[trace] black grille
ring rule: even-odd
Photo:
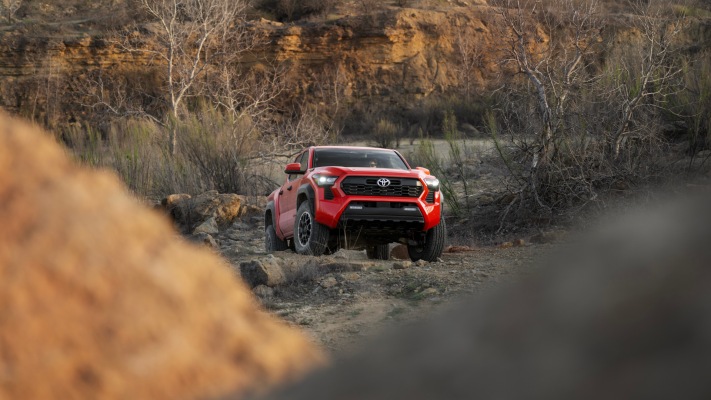
[[[429,203],[434,203],[435,201],[435,193],[434,191],[430,191],[427,196],[426,198],[426,202]]]
[[[382,187],[376,183],[382,177],[346,177],[341,184],[341,187],[344,192],[349,195],[378,196],[411,197],[418,197],[423,193],[423,188],[417,179],[401,178],[387,178],[390,182],[390,186]]]

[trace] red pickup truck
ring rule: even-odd
[[[269,195],[265,214],[266,252],[280,251],[290,248],[301,254],[319,255],[342,248],[365,249],[370,259],[389,259],[389,243],[398,242],[407,245],[410,258],[414,261],[420,260],[435,261],[442,255],[447,230],[441,212],[442,195],[439,189],[439,180],[423,168],[411,168],[399,152],[394,150],[368,147],[318,146],[305,149],[284,169],[287,176],[284,184]]]

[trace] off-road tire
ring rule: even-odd
[[[424,244],[420,245],[408,245],[408,253],[412,261],[424,260],[429,262],[436,261],[442,254],[444,249],[446,234],[446,226],[443,218],[439,224],[427,231]]]
[[[268,225],[265,230],[265,249],[267,253],[272,253],[276,251],[283,251],[288,249],[288,243],[277,236],[275,229],[273,225]]]
[[[368,259],[385,260],[389,260],[389,247],[388,243],[383,245],[379,245],[369,246],[366,248],[366,252]]]
[[[293,239],[296,252],[303,255],[309,255],[320,256],[326,251],[329,239],[330,231],[328,227],[317,222],[314,217],[313,209],[309,201],[305,201],[299,206],[296,214]]]

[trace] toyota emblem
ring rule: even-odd
[[[385,178],[381,178],[377,180],[377,185],[381,187],[388,187],[391,183],[389,179]]]

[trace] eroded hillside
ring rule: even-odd
[[[250,69],[260,71],[279,68],[289,89],[287,102],[295,99],[321,105],[344,104],[370,104],[405,107],[432,94],[452,93],[465,87],[469,95],[485,94],[498,83],[504,57],[501,36],[502,23],[496,8],[485,5],[472,5],[465,7],[448,7],[443,9],[385,8],[369,14],[347,13],[319,20],[283,23],[262,19],[249,22],[249,30],[257,40],[250,50],[240,55],[232,68],[240,70]],[[0,106],[14,112],[35,118],[49,125],[60,125],[84,120],[90,112],[90,100],[83,99],[88,82],[96,83],[96,77],[125,76],[129,84],[150,88],[162,84],[156,77],[155,69],[160,63],[152,55],[138,51],[130,52],[118,44],[116,30],[99,30],[84,19],[65,22],[61,28],[43,30],[24,23],[3,31],[0,49]],[[613,46],[634,39],[636,33],[628,31],[625,15],[611,19],[613,28],[601,33],[601,38]],[[690,47],[705,48],[711,35],[711,24],[706,20],[695,19],[688,28],[687,41]],[[146,22],[137,25],[126,33],[146,48],[154,45],[157,26]],[[538,29],[537,40],[527,45],[546,47],[550,39],[544,29]]]

